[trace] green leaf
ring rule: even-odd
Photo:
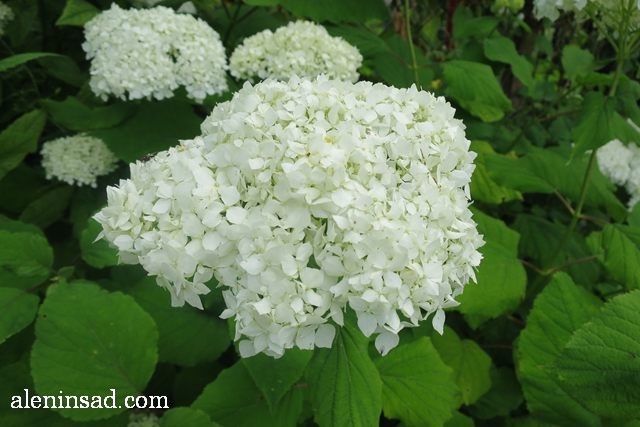
[[[62,101],[57,101],[46,99],[39,101],[50,116],[53,122],[61,126],[70,130],[82,132],[92,130],[110,128],[116,126],[132,115],[135,111],[135,106],[131,104],[122,103],[106,106],[92,108],[85,105],[76,98],[71,96]]]
[[[96,7],[84,0],[67,0],[67,1],[61,15],[55,23],[58,26],[84,26],[84,24],[90,20],[100,12]]]
[[[399,419],[408,427],[422,427],[441,426],[453,416],[453,411],[458,405],[457,390],[452,371],[441,359],[438,353],[428,338],[422,337],[411,343],[402,345],[393,350],[387,355],[376,360],[376,364],[382,380],[382,402],[384,413],[387,418]]]
[[[534,81],[532,76],[533,70],[533,65],[524,57],[518,54],[514,43],[511,39],[501,36],[484,39],[484,53],[487,58],[493,61],[509,64],[513,73],[524,85],[529,86],[533,85]]]
[[[455,10],[453,17],[453,37],[457,42],[464,41],[470,38],[484,39],[490,36],[495,30],[499,22],[496,17],[490,16],[474,16],[470,8],[460,4]]]
[[[468,409],[474,418],[483,419],[490,419],[502,416],[507,416],[513,411],[519,407],[523,401],[523,397],[521,389],[513,370],[505,367],[491,370],[491,389],[485,394],[472,406]]]
[[[389,52],[390,48],[387,44],[386,41],[374,32],[365,27],[357,26],[348,26],[336,26],[328,27],[327,30],[332,36],[340,37],[356,47],[364,57],[373,57],[377,54],[386,53],[392,53],[394,52]]]
[[[286,395],[274,411],[270,411],[265,401],[261,391],[257,388],[243,363],[238,362],[231,367],[222,371],[214,382],[210,383],[192,405],[193,408],[201,410],[209,415],[210,419],[225,427],[279,427],[296,426],[302,409],[302,394],[301,390],[295,390]]]
[[[572,158],[576,158],[588,150],[596,149],[613,139],[611,127],[614,120],[615,111],[613,105],[613,100],[605,98],[605,96],[599,92],[590,92],[584,97],[582,113],[572,133],[575,141],[575,145],[572,154]]]
[[[20,220],[26,222],[34,224],[44,229],[52,224],[62,218],[66,211],[70,201],[73,191],[73,187],[65,185],[51,189],[38,198],[29,203],[20,216]]]
[[[82,259],[92,267],[99,268],[114,266],[118,264],[118,259],[117,250],[109,246],[108,242],[103,239],[96,241],[98,234],[102,231],[102,227],[95,220],[90,219],[87,224],[86,228],[82,232],[80,236],[80,246]]]
[[[564,273],[556,273],[536,299],[527,320],[527,324],[518,339],[516,353],[517,371],[529,411],[544,421],[561,425],[600,426],[599,419],[561,389],[555,381],[554,364],[574,331],[591,318],[598,310],[600,303],[594,296],[575,285],[569,276]]]
[[[30,61],[37,59],[48,57],[57,57],[62,56],[55,53],[39,52],[30,52],[28,53],[24,53],[16,54],[0,60],[0,72],[4,72],[18,66]]]
[[[566,231],[566,225],[558,222],[550,222],[541,216],[529,214],[519,214],[513,224],[513,228],[519,232],[521,237],[519,246],[520,256],[525,259],[534,260],[535,264],[543,268],[554,267],[572,259],[585,259],[593,254],[582,235],[574,233],[569,237],[564,249],[557,255],[550,249],[559,247]],[[592,261],[570,265],[565,269],[573,278],[584,286],[593,285],[600,275],[601,269],[596,259]]]
[[[511,110],[511,102],[505,95],[491,68],[487,65],[481,63],[458,60],[447,61],[443,66],[444,79],[447,86],[446,93],[473,115],[486,122],[493,122],[502,119],[505,113]]]
[[[85,84],[89,78],[88,73],[80,69],[74,60],[67,56],[63,55],[59,55],[55,56],[48,56],[36,59],[38,63],[46,73],[66,83],[79,88]]]
[[[472,141],[470,149],[478,154],[475,163],[476,167],[473,174],[470,187],[472,199],[491,204],[499,204],[513,200],[522,200],[522,195],[518,192],[495,182],[491,177],[485,165],[484,158],[484,153],[494,154],[495,152],[490,144],[484,141]]]
[[[277,6],[280,2],[280,0],[244,0],[244,3],[254,6]]]
[[[374,67],[376,71],[387,84],[399,87],[409,87],[415,83],[415,79],[413,69],[411,51],[407,42],[397,35],[384,40],[386,48],[385,51],[374,54]],[[422,85],[427,85],[433,80],[434,76],[432,63],[423,55],[418,51],[416,54],[416,61],[418,68],[418,77]]]
[[[599,257],[607,272],[612,279],[622,284],[628,289],[635,289],[640,288],[640,251],[635,243],[620,230],[617,226],[607,224],[601,233],[595,233],[589,238],[600,250]]]
[[[0,179],[0,194],[2,194],[2,205],[3,211],[15,215],[19,215],[27,205],[45,191],[50,184],[50,182],[46,180],[42,171],[28,166],[24,162],[8,173],[5,177]]]
[[[5,402],[0,408],[0,417],[3,426],[12,427],[69,427],[70,421],[62,417],[55,412],[45,409],[25,408],[27,404],[24,388],[29,389],[29,397],[33,396],[33,383],[29,371],[28,356],[16,362],[0,367],[0,401]],[[91,421],[90,427],[128,427],[128,414],[123,414],[105,421]],[[8,403],[13,401],[13,396],[20,397],[23,409],[11,409]],[[86,424],[73,424],[88,427]]]
[[[191,408],[181,407],[171,409],[164,413],[161,419],[159,427],[218,427],[219,425],[211,421],[206,413],[200,410]]]
[[[0,312],[3,314],[0,317],[0,345],[10,337],[23,329],[33,321],[37,312],[39,303],[39,298],[35,295],[27,293],[19,289],[13,288],[6,288],[0,287]]]
[[[561,61],[566,75],[568,79],[575,81],[577,78],[585,76],[594,70],[594,57],[590,52],[575,45],[567,45],[563,48]]]
[[[468,283],[462,295],[456,298],[460,303],[457,309],[467,316],[467,320],[474,328],[486,320],[497,317],[518,307],[524,296],[526,285],[526,273],[517,255],[519,234],[506,226],[503,222],[478,211],[474,211],[474,219],[478,224],[479,231],[484,235],[485,245],[479,249],[484,257],[476,274],[477,283]]]
[[[160,361],[172,363],[184,366],[193,366],[199,363],[216,360],[230,345],[230,340],[225,322],[212,315],[207,315],[206,313],[189,306],[177,307],[171,307],[170,297],[167,291],[157,285],[153,278],[145,278],[130,289],[130,293],[136,300],[153,318],[156,322],[159,334],[158,348]]]
[[[456,411],[454,413],[452,418],[447,421],[444,425],[444,427],[474,427],[475,425],[473,419],[461,413]]]
[[[553,194],[556,190],[573,202],[577,202],[579,198],[582,180],[587,168],[588,158],[582,156],[574,158],[570,166],[567,165],[569,154],[561,149],[543,149],[531,147],[526,155],[518,158],[494,154],[485,154],[484,160],[491,177],[498,183],[502,185],[524,193],[542,193]],[[626,208],[612,192],[613,186],[595,167],[592,172],[584,205],[594,207],[604,207],[613,216],[620,219],[627,215]]]
[[[295,348],[287,350],[281,358],[277,359],[261,354],[242,360],[249,373],[257,386],[262,392],[271,410],[273,410],[279,402],[302,376],[314,352],[301,350]]]
[[[27,232],[16,232],[0,230],[0,286],[27,289],[43,282],[50,276],[53,260],[53,252],[46,239],[41,233]]]
[[[35,110],[21,116],[16,120],[0,134],[0,179],[13,169],[19,165],[27,154],[35,151],[37,147],[37,143],[45,124],[46,118],[44,113],[39,110]]]
[[[453,369],[455,381],[460,392],[458,399],[467,406],[475,402],[491,388],[491,383],[490,372],[492,365],[491,359],[479,346],[476,342],[468,339],[461,340],[452,328],[446,327],[443,336],[435,334],[431,337],[434,346],[440,355],[445,364]]]
[[[388,9],[382,0],[352,0],[348,1],[338,0],[318,0],[310,1],[288,0],[279,0],[280,5],[294,14],[318,22],[325,21],[329,21],[337,23],[342,22],[365,22],[369,20],[376,19],[383,21],[389,19],[389,14]]]
[[[107,418],[125,411],[123,399],[128,395],[135,396],[142,393],[154,370],[157,359],[157,346],[158,334],[152,318],[136,304],[132,298],[119,293],[110,293],[89,282],[58,283],[49,287],[46,298],[40,309],[36,323],[36,337],[31,356],[31,370],[37,393],[41,395],[58,395],[61,389],[68,395],[110,396],[112,388],[116,390],[116,408],[91,409],[57,409],[61,415],[74,420],[95,420]]]
[[[562,389],[591,411],[604,417],[616,419],[631,419],[640,417],[640,291],[636,290],[614,298],[604,305],[600,311],[588,322],[575,332],[556,360],[557,377]],[[611,425],[622,425],[622,423],[612,423]]]
[[[88,133],[101,139],[106,143],[114,154],[126,162],[132,162],[148,154],[161,151],[178,144],[179,140],[192,138],[199,134],[199,127],[202,120],[194,113],[191,105],[176,99],[171,99],[160,101],[142,103],[136,113],[131,117],[114,128],[93,130]]]
[[[368,354],[368,341],[357,328],[348,323],[338,330],[331,349],[316,349],[307,370],[307,374],[310,384],[311,400],[314,411],[314,418],[320,427],[329,426],[333,427],[350,426],[356,427],[377,425],[382,405],[381,398],[382,382],[374,364]]]

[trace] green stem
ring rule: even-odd
[[[412,61],[412,68],[413,72],[414,82],[420,90],[422,88],[419,77],[417,59],[414,46],[411,29],[410,10],[409,4],[409,0],[404,0],[404,9],[406,29],[407,37],[409,45]]]
[[[585,201],[589,182],[596,156],[596,150],[594,149],[591,153],[585,173],[582,182],[577,206],[572,214],[571,221],[560,242],[550,259],[550,263],[551,265],[555,264],[557,258],[568,242],[576,226],[581,214]]]

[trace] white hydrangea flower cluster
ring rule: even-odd
[[[456,300],[482,259],[477,249],[484,244],[469,211],[469,184],[474,165],[462,122],[454,118],[455,111],[445,100],[414,88],[398,89],[368,82],[353,83],[321,77],[314,81],[293,78],[286,83],[269,80],[253,86],[247,83],[229,102],[217,105],[202,126],[203,135],[160,154],[148,162],[133,164],[131,178],[108,190],[109,204],[95,217],[103,226],[104,237],[118,248],[123,261],[138,262],[171,293],[174,306],[185,302],[201,308],[198,296],[209,291],[205,283],[214,275],[220,284],[227,308],[220,317],[234,317],[241,356],[246,357],[262,352],[277,357],[293,346],[305,349],[331,346],[335,333],[333,324],[343,325],[343,311],[350,306],[356,313],[359,327],[366,336],[377,334],[376,346],[383,355],[398,344],[398,333],[433,314],[432,325],[442,334],[445,308],[457,305]]]
[[[160,427],[160,420],[156,414],[150,413],[131,413],[129,416],[128,427]]]
[[[104,11],[85,24],[85,42],[82,46],[91,62],[91,76],[90,85],[94,93],[104,99],[112,95],[124,100],[147,98],[165,99],[172,96],[175,89],[184,85],[189,97],[199,102],[209,95],[222,93],[227,90],[226,73],[227,65],[225,51],[218,34],[203,21],[188,14],[177,13],[169,8],[159,6],[151,9],[136,9],[124,10],[114,3],[109,10]]]
[[[596,155],[600,171],[606,177],[613,183],[619,186],[624,186],[630,197],[628,205],[630,210],[640,199],[640,147],[632,143],[627,146],[619,140],[614,139],[597,150]]]
[[[81,134],[73,136],[55,139],[44,143],[41,150],[42,160],[42,165],[45,170],[47,180],[55,178],[66,183],[79,186],[88,185],[95,188],[97,184],[97,178],[116,170],[118,160],[101,139]]]
[[[547,18],[554,22],[559,16],[561,12],[580,12],[586,5],[588,0],[534,0],[534,13],[538,19]]]
[[[350,81],[354,82],[358,80],[358,71],[363,59],[358,49],[339,37],[331,37],[323,26],[307,21],[295,21],[274,31],[265,30],[245,39],[234,51],[230,58],[230,74],[239,79],[251,80],[271,78],[279,80],[287,80],[294,76],[311,79],[323,74],[330,78]]]
[[[590,10],[595,17],[603,23],[615,30],[623,19],[628,19],[631,26],[629,30],[634,31],[640,27],[640,0],[534,0],[534,13],[538,19],[548,18],[552,21],[557,20],[561,12],[568,13],[568,12],[581,13]]]
[[[14,14],[11,8],[3,2],[0,1],[0,35],[1,37],[4,33],[4,28],[7,22],[11,21],[14,17]]]
[[[192,1],[186,1],[177,8],[177,12],[182,13],[188,13],[193,15],[197,14],[197,10],[195,6]],[[145,7],[154,7],[164,0],[134,0],[134,5]]]

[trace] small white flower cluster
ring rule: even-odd
[[[165,7],[123,10],[114,3],[110,9],[99,14],[85,25],[85,41],[82,46],[91,62],[91,76],[90,85],[94,93],[104,99],[112,95],[124,100],[147,98],[165,99],[172,96],[175,89],[184,85],[189,97],[201,102],[206,96],[225,92],[227,88],[226,75],[227,65],[225,51],[218,34],[203,21],[188,14],[181,14]]]
[[[160,427],[160,420],[155,414],[149,413],[130,413],[129,418],[128,427]]]
[[[580,12],[586,5],[588,0],[534,0],[534,14],[538,19],[547,18],[554,22],[559,16],[561,12]]]
[[[286,83],[269,80],[253,86],[248,83],[228,102],[217,105],[202,125],[203,135],[160,154],[148,162],[131,165],[131,178],[108,190],[108,206],[96,215],[107,240],[117,247],[123,262],[138,262],[171,293],[174,306],[186,302],[201,309],[199,295],[209,292],[206,284],[214,275],[221,285],[227,308],[220,317],[234,317],[241,356],[246,357],[262,352],[277,357],[294,346],[304,349],[331,346],[335,333],[333,324],[343,325],[343,311],[349,306],[357,314],[358,326],[366,336],[377,334],[376,346],[383,355],[398,344],[398,333],[433,314],[432,326],[442,334],[445,308],[453,306],[482,259],[477,249],[483,244],[469,209],[469,184],[474,165],[462,122],[454,118],[455,111],[445,100],[414,88],[398,89],[368,82],[353,83],[321,77],[313,81],[293,78]]]
[[[88,185],[95,188],[97,184],[96,179],[100,176],[106,175],[116,169],[118,160],[101,139],[81,134],[74,136],[60,138],[46,142],[41,149],[42,163],[47,179],[56,178],[71,185],[83,186]]]
[[[245,39],[234,51],[230,58],[230,71],[233,76],[239,79],[251,80],[271,78],[279,80],[287,80],[294,76],[311,79],[323,74],[330,78],[350,81],[354,82],[358,80],[358,69],[362,62],[362,56],[357,49],[341,38],[330,36],[323,26],[308,21],[296,21],[274,31],[265,30]]]
[[[619,140],[614,139],[597,150],[596,155],[600,171],[606,177],[613,183],[619,186],[624,186],[630,197],[628,205],[630,210],[640,199],[640,147],[632,143],[627,146]]]
[[[4,33],[4,28],[7,22],[11,21],[14,17],[14,14],[12,10],[9,6],[4,3],[0,1],[0,35],[1,37]]]
[[[193,15],[197,14],[197,10],[195,6],[192,1],[187,1],[183,3],[177,8],[177,12],[182,13],[188,13]],[[154,7],[163,0],[134,0],[134,5],[142,7]]]
[[[562,12],[568,13],[573,12],[579,14],[586,12],[585,16],[594,16],[604,24],[614,30],[619,30],[618,26],[624,20],[628,20],[630,26],[629,30],[633,31],[640,27],[640,0],[534,0],[534,13],[538,19],[548,18],[552,21],[556,20]],[[591,10],[591,15],[587,12]]]

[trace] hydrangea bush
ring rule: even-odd
[[[639,1],[495,0],[485,2],[390,0],[118,0],[2,1],[0,9],[0,426],[261,426],[410,426],[636,426],[640,420],[640,197]],[[51,397],[100,400],[103,407],[50,407]]]

